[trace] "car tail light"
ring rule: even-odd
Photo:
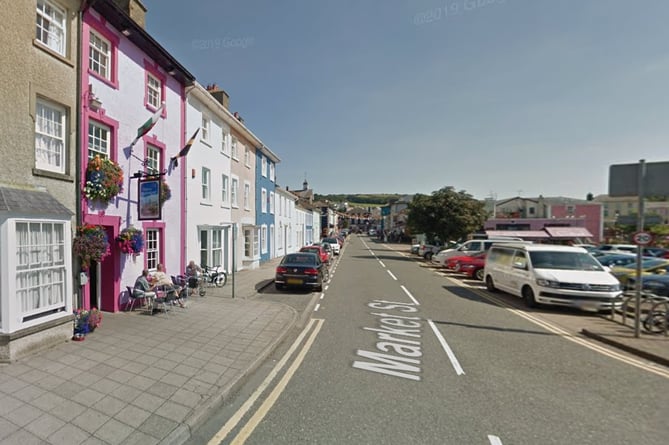
[[[318,270],[314,268],[308,268],[304,270],[304,273],[307,275],[318,275]]]
[[[287,272],[287,268],[282,266],[280,266],[276,268],[276,273],[283,274]]]

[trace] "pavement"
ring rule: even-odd
[[[311,314],[311,303],[300,313],[286,304],[257,298],[262,289],[271,285],[277,260],[272,260],[258,268],[234,273],[234,299],[232,277],[223,288],[209,288],[206,297],[190,296],[185,309],[174,307],[167,313],[150,314],[139,307],[130,312],[105,313],[102,325],[80,342],[70,341],[14,362],[0,365],[0,441],[3,445],[60,444],[182,445],[194,431],[240,387],[274,350],[294,327],[299,327]],[[604,342],[665,366],[669,366],[669,336],[644,334],[637,338],[629,317],[625,320],[601,316],[583,318],[582,335]]]

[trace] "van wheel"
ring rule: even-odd
[[[538,306],[532,288],[528,286],[525,286],[522,291],[523,298],[525,301],[526,306],[530,308],[534,308]]]
[[[487,276],[485,279],[486,287],[487,290],[491,292],[496,292],[497,290],[494,285],[494,284],[493,280],[491,276]]]
[[[484,280],[484,269],[478,269],[475,273],[474,275],[477,280],[482,281]]]

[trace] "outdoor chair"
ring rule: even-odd
[[[151,298],[155,297],[155,292],[145,292],[139,289],[135,289],[131,286],[127,286],[128,298],[126,305],[126,310],[128,310],[128,305],[130,305],[129,311],[133,311],[136,300],[143,300],[143,306],[147,306],[148,304],[147,298]]]

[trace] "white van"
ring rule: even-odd
[[[527,306],[532,307],[542,304],[566,306],[595,311],[607,309],[620,304],[622,294],[620,282],[611,274],[591,255],[583,248],[568,246],[537,244],[518,244],[507,243],[492,246],[487,255],[484,271],[484,280],[489,291],[500,290],[523,298]]]
[[[479,239],[469,240],[454,248],[440,250],[440,251],[432,256],[431,263],[444,268],[448,259],[457,256],[461,256],[472,255],[479,252],[487,251],[494,243],[503,243],[514,242],[516,243],[523,242],[521,238],[502,237],[497,238]],[[532,243],[527,241],[524,243]]]

